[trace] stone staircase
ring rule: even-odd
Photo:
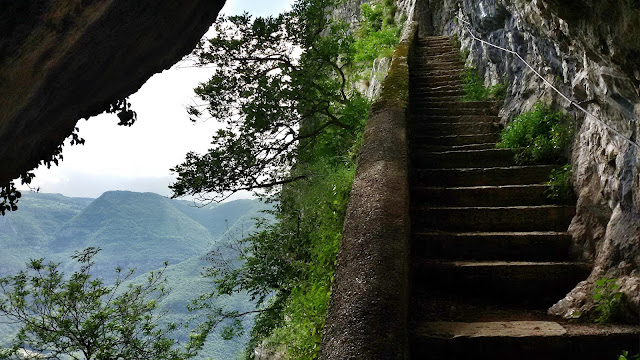
[[[637,351],[640,340],[639,327],[569,323],[546,315],[546,310],[590,274],[589,265],[569,260],[570,237],[566,231],[575,212],[575,206],[550,204],[543,194],[548,176],[554,165],[517,166],[510,150],[494,149],[499,136],[498,104],[493,102],[462,102],[460,97],[463,93],[460,80],[463,67],[459,54],[447,37],[428,37],[419,40],[411,70],[411,118],[410,123],[412,247],[412,295],[410,311],[410,351],[412,359],[584,359],[615,360],[622,350]]]

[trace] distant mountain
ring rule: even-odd
[[[89,246],[99,247],[103,250],[95,257],[94,275],[104,278],[108,282],[113,278],[115,267],[135,268],[138,279],[145,279],[148,271],[161,268],[166,260],[170,265],[167,272],[169,288],[173,289],[162,305],[164,309],[169,310],[168,319],[178,322],[186,321],[190,316],[185,308],[188,302],[210,288],[211,282],[201,276],[202,268],[207,265],[205,258],[209,251],[246,236],[252,231],[256,220],[268,206],[256,200],[239,200],[197,207],[192,201],[172,200],[154,193],[140,193],[125,191],[110,191],[95,199],[66,197],[58,194],[25,193],[20,202],[20,209],[0,218],[0,277],[22,270],[27,259],[44,257],[62,263],[62,270],[69,273],[75,270],[76,264],[70,260],[70,255]],[[218,359],[234,358],[236,352],[244,346],[242,341],[226,342],[214,336],[203,352],[203,356]],[[246,296],[221,297],[219,301],[240,311],[247,311],[251,306]],[[0,322],[0,344],[16,329]]]
[[[254,200],[243,199],[219,204],[214,203],[204,206],[200,206],[192,201],[174,200],[176,207],[190,217],[208,229],[211,234],[216,238],[221,236],[230,229],[238,225],[238,221],[241,220],[240,224],[248,224],[253,225],[252,218],[261,216],[260,211],[268,208],[264,205]]]
[[[77,215],[95,199],[85,198],[72,198],[63,196],[59,194],[48,194],[29,192],[23,192],[19,211],[8,213],[4,216],[0,216],[0,258],[0,275],[22,267],[29,258],[37,258],[49,253],[48,246],[49,242],[54,239],[57,231],[61,226]]]
[[[79,214],[62,226],[49,244],[50,250],[55,253],[66,254],[90,246],[103,248],[97,260],[102,266],[113,269],[117,266],[124,268],[136,268],[141,273],[160,267],[164,261],[175,264],[204,253],[213,245],[215,239],[206,228],[176,208],[171,200],[153,193],[137,193],[125,191],[114,191],[105,193],[89,205]]]

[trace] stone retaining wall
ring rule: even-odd
[[[321,359],[407,359],[407,317],[409,298],[409,247],[410,229],[409,206],[407,126],[407,113],[409,102],[409,60],[416,40],[417,22],[408,22],[401,41],[395,51],[389,72],[384,81],[380,97],[371,108],[347,212],[323,338]]]

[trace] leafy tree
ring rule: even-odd
[[[114,285],[106,285],[102,279],[92,277],[93,258],[100,249],[88,248],[71,256],[80,264],[80,269],[67,278],[60,270],[58,263],[45,263],[43,259],[31,260],[27,265],[27,271],[21,271],[16,275],[0,279],[0,313],[9,319],[22,325],[10,348],[0,350],[0,358],[8,359],[13,358],[19,359],[26,349],[38,353],[38,358],[49,359],[71,358],[76,359],[185,359],[196,355],[191,342],[187,347],[187,351],[178,350],[176,341],[169,336],[177,325],[160,326],[159,322],[164,314],[157,311],[158,302],[165,296],[163,269],[150,273],[145,284],[124,286],[134,273],[133,269],[127,272],[116,268],[116,279]]]
[[[248,14],[221,18],[213,26],[218,37],[200,43],[194,54],[200,65],[213,65],[217,70],[210,79],[195,89],[197,96],[205,103],[188,108],[193,121],[209,116],[227,125],[213,136],[213,146],[206,154],[187,153],[185,162],[172,169],[179,177],[171,187],[175,196],[196,195],[220,200],[220,195],[241,190],[261,189],[288,183],[310,176],[301,172],[293,173],[288,171],[299,159],[302,150],[315,145],[317,136],[330,131],[347,142],[358,133],[357,125],[348,120],[368,106],[367,100],[349,86],[347,70],[353,64],[354,50],[354,39],[347,24],[332,21],[325,13],[326,9],[334,4],[335,0],[301,0],[294,4],[292,10],[276,17],[252,19]]]

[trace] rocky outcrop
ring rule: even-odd
[[[590,112],[631,140],[636,142],[638,131],[640,68],[640,6],[637,1],[616,0],[604,2],[595,0],[575,1],[548,0],[524,1],[500,0],[425,0],[417,6],[421,15],[421,30],[427,33],[454,35],[469,52],[467,63],[476,66],[484,76],[487,86],[503,81],[508,82],[508,93],[501,116],[505,123],[521,112],[528,110],[538,101],[551,103],[573,114],[576,135],[570,157],[573,167],[573,185],[579,198],[577,213],[569,229],[573,239],[573,255],[575,259],[590,261],[593,265],[591,276],[550,309],[551,313],[568,317],[589,312],[593,307],[593,292],[596,281],[603,277],[616,278],[632,309],[637,314],[640,308],[640,170],[639,148],[608,129],[592,117],[587,117],[551,90],[522,63],[516,57],[473,40],[458,17],[472,23],[469,27],[478,37],[516,52],[524,58],[560,91],[579,102]]]
[[[72,132],[78,119],[99,114],[115,101],[124,98],[134,92],[152,75],[169,67],[189,53],[216,18],[225,0],[196,0],[143,2],[120,0],[23,0],[0,8],[0,110],[0,185],[36,167],[41,160],[49,159]]]

